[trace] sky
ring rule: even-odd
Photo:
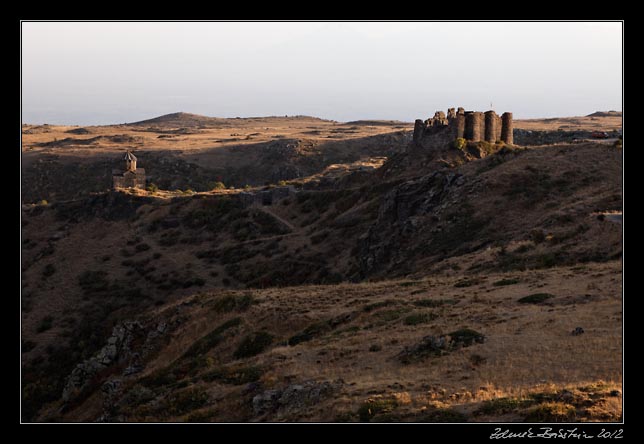
[[[512,111],[515,118],[529,118],[586,115],[598,110],[622,110],[622,22],[610,22],[270,22],[22,22],[21,31],[22,123],[44,124],[93,125],[133,122],[175,112],[186,112],[216,117],[241,117],[279,115],[308,115],[341,121],[364,119],[393,119],[406,121],[433,116],[435,111],[461,106],[469,110]]]

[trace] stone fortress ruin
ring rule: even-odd
[[[126,188],[134,188],[145,189],[146,183],[145,170],[141,168],[137,168],[137,159],[132,152],[127,151],[122,159],[125,163],[124,171],[116,169],[112,170],[113,184],[113,189]]]
[[[513,118],[512,113],[506,112],[499,116],[492,110],[484,112],[466,111],[460,106],[457,111],[453,108],[449,108],[447,114],[441,111],[437,111],[432,118],[425,120],[417,119],[414,126],[413,141],[418,143],[426,136],[447,130],[453,140],[461,138],[473,142],[484,141],[494,143],[501,141],[507,144],[513,144]]]

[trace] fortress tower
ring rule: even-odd
[[[507,144],[513,144],[513,116],[511,112],[505,112],[502,116],[501,140]]]
[[[496,128],[497,124],[497,117],[496,113],[492,110],[485,112],[485,122],[484,137],[485,141],[493,143],[497,141],[497,132]]]

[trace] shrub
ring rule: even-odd
[[[195,388],[176,394],[169,398],[164,410],[171,415],[180,415],[204,406],[207,402],[209,398],[208,394],[202,389]]]
[[[454,284],[454,287],[459,288],[463,288],[468,287],[479,284],[482,280],[475,278],[471,278],[469,279],[464,279],[459,281]]]
[[[41,319],[41,320],[37,328],[37,333],[41,333],[48,330],[52,328],[53,322],[53,317],[49,315]]]
[[[251,293],[246,293],[240,296],[230,295],[226,295],[220,298],[215,301],[212,307],[213,311],[220,313],[226,313],[230,312],[234,310],[239,311],[244,311],[248,309],[253,303],[254,299]]]
[[[287,186],[288,184],[285,180],[281,180],[279,181],[278,181],[277,185],[280,186]]]
[[[320,243],[326,239],[330,233],[328,230],[325,230],[321,232],[312,236],[311,237],[311,241],[312,245],[316,245]]]
[[[138,252],[141,252],[146,251],[150,249],[150,246],[146,243],[141,243],[135,246],[135,250]]]
[[[218,190],[225,189],[226,187],[224,183],[219,181],[216,181],[212,186],[212,190]]]
[[[425,412],[419,417],[414,422],[435,423],[461,423],[467,421],[467,416],[453,409],[449,408],[437,408]]]
[[[523,399],[503,397],[504,398],[499,398],[483,401],[478,409],[473,414],[478,415],[485,414],[483,415],[503,414],[510,413],[520,409],[528,407],[534,404],[534,400],[530,399]]]
[[[378,318],[385,322],[390,322],[398,319],[405,313],[411,311],[411,308],[397,308],[399,309],[384,310],[374,314]]]
[[[483,343],[485,339],[484,335],[474,330],[465,328],[449,333],[450,338],[453,345],[458,345],[469,346],[476,342],[477,343]]]
[[[242,322],[241,318],[234,318],[222,324],[192,344],[192,345],[183,355],[184,358],[204,354],[219,344],[223,338],[222,334],[226,331],[241,324]]]
[[[294,335],[288,339],[288,345],[294,346],[300,343],[309,341],[322,334],[331,331],[332,327],[328,321],[323,321],[312,324],[299,333]]]
[[[406,281],[398,284],[399,286],[404,287],[408,287],[420,285],[423,282],[419,281]]]
[[[501,280],[500,280],[493,283],[494,286],[504,286],[516,284],[520,281],[519,280],[515,278],[506,278]]]
[[[256,333],[246,336],[241,342],[233,355],[237,359],[251,357],[262,353],[273,341],[273,336],[266,332],[256,332]]]
[[[364,312],[369,312],[382,307],[398,304],[395,300],[386,300],[384,301],[378,302],[366,305],[362,308]]]
[[[398,408],[398,403],[396,399],[385,399],[380,398],[376,399],[370,399],[365,402],[358,410],[358,414],[360,422],[369,422],[374,416],[378,414],[385,413],[393,411],[397,406]]]
[[[220,367],[208,372],[203,375],[202,379],[207,382],[218,381],[228,384],[237,385],[242,385],[257,381],[260,379],[264,372],[261,367],[253,366],[247,367]]]
[[[44,268],[42,274],[43,278],[45,278],[45,279],[53,275],[56,271],[56,269],[54,265],[52,264],[47,264]]]
[[[38,202],[38,205],[42,206],[46,206],[48,205],[48,201],[44,199],[43,199]]]
[[[155,193],[159,190],[158,186],[154,183],[151,183],[147,185],[146,189],[148,192]]]
[[[457,149],[462,150],[467,146],[467,141],[463,138],[457,138],[452,142],[452,146]]]
[[[95,293],[105,291],[109,288],[109,282],[106,277],[108,273],[102,270],[96,271],[91,270],[87,270],[78,276],[78,282],[82,289],[87,293]]]
[[[522,244],[524,245],[520,245],[515,251],[515,253],[524,253],[534,248],[534,245],[530,244]]]
[[[435,313],[416,313],[408,316],[404,318],[403,323],[406,325],[415,325],[422,324],[430,322],[438,317]]]
[[[555,297],[551,294],[547,293],[536,293],[520,298],[517,302],[525,304],[531,303],[532,304],[538,304],[544,301],[553,297]]]
[[[413,301],[413,305],[420,307],[438,307],[442,305],[449,304],[453,305],[457,303],[457,301],[453,299],[440,299],[436,300],[430,299],[419,299],[421,300]]]
[[[574,406],[559,402],[549,402],[537,406],[531,410],[525,418],[525,422],[570,422],[574,420],[576,416],[576,410]]]
[[[537,229],[530,231],[530,238],[536,245],[545,241],[545,234],[543,230]]]

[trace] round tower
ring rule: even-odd
[[[458,138],[464,138],[465,126],[465,117],[464,113],[458,113],[453,120],[453,129],[454,133],[453,134],[455,139]]]
[[[507,144],[513,144],[513,116],[511,112],[505,112],[502,116],[502,121],[501,140]]]
[[[418,142],[423,138],[425,131],[426,127],[426,123],[422,120],[420,119],[416,119],[415,122],[413,136],[413,141],[417,143]]]
[[[481,127],[483,123],[483,114],[480,112],[475,112],[469,111],[465,113],[465,122],[464,139],[477,142],[481,140]]]
[[[486,142],[490,142],[492,143],[496,142],[496,123],[497,125],[496,113],[492,110],[485,112],[485,124],[484,137]]]

